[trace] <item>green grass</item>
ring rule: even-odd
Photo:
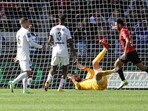
[[[14,93],[10,93],[10,90],[6,89],[0,89],[0,111],[148,111],[148,91],[144,90],[116,90],[96,91],[84,91],[70,90],[66,90],[63,92],[58,92],[55,90],[47,90],[49,91],[45,93],[43,89],[31,90],[33,94],[22,94],[22,90],[18,89],[14,89]]]

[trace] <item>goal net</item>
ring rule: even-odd
[[[91,62],[95,57],[102,49],[102,47],[99,43],[98,40],[104,38],[110,43],[111,47],[105,57],[101,63],[101,65],[104,70],[108,69],[112,69],[115,61],[118,57],[122,54],[121,47],[118,40],[118,33],[110,28],[113,26],[117,18],[123,18],[127,25],[131,33],[134,45],[140,57],[144,64],[148,66],[148,4],[148,0],[1,0],[0,3],[0,87],[5,89],[8,85],[8,81],[13,79],[18,76],[21,72],[20,68],[18,63],[14,63],[13,59],[16,55],[16,40],[15,36],[17,31],[20,27],[18,20],[22,17],[28,18],[31,22],[33,26],[31,32],[35,34],[32,37],[33,41],[43,45],[47,44],[49,30],[58,23],[58,17],[62,14],[66,14],[67,16],[66,26],[70,29],[75,45],[79,59],[80,63],[86,66],[91,68],[92,66]],[[51,47],[44,50],[40,50],[30,47],[32,67],[33,74],[32,75],[33,81],[30,87],[33,88],[43,88],[50,68],[51,54]],[[144,72],[140,72],[133,64],[129,63],[124,65],[124,69],[126,78],[129,82],[129,85],[124,88],[132,88],[143,89],[148,88],[148,75]],[[114,74],[109,76],[108,88],[115,88],[119,85],[120,81],[118,74]],[[61,74],[61,67],[59,64],[59,68],[55,75],[50,85],[53,89],[58,87]],[[70,62],[69,73],[76,74],[80,74],[81,77],[85,77],[86,72],[78,70],[72,62],[72,58],[70,58]],[[64,87],[69,89],[73,87],[72,83],[67,79]],[[15,87],[22,87],[22,83],[21,80]]]

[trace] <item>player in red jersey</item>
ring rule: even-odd
[[[123,64],[129,62],[129,61],[136,65],[141,71],[146,71],[148,74],[148,67],[145,67],[140,60],[140,59],[132,43],[132,39],[131,38],[130,33],[127,28],[126,28],[124,23],[122,19],[118,19],[115,23],[115,26],[113,26],[113,29],[115,29],[119,31],[120,32],[119,36],[119,40],[123,50],[123,55],[121,56],[116,60],[114,65],[121,79],[122,80],[120,85],[118,89],[119,89],[128,84],[128,83],[125,79],[123,72],[122,67]]]

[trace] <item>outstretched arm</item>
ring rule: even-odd
[[[77,68],[81,70],[87,71],[89,75],[85,78],[87,79],[92,79],[95,73],[94,70],[91,69],[84,66],[83,66],[77,62]]]
[[[42,45],[36,44],[38,43],[33,42],[31,38],[29,38],[28,41],[30,44],[32,46],[36,48],[42,48]]]
[[[84,66],[77,62],[77,65],[76,65],[78,69],[86,71],[90,73],[91,74],[95,72],[91,69]]]
[[[80,86],[78,82],[77,82],[72,74],[68,74],[67,76],[69,80],[70,79],[72,81],[75,86],[75,89],[80,89]]]
[[[42,48],[43,46],[36,43],[32,40],[31,35],[32,37],[31,33],[28,33],[26,36],[26,38],[30,45],[36,48]]]

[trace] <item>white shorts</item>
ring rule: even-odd
[[[28,60],[19,60],[19,64],[22,71],[24,71],[31,70],[30,65],[31,67],[30,61]]]
[[[65,65],[64,66],[69,64],[69,57],[64,57],[54,56],[53,58],[52,56],[51,64],[52,66],[56,66],[61,63],[61,65]]]

